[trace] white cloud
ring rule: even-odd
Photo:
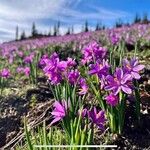
[[[44,22],[46,19],[58,21],[59,20],[64,23],[67,24],[73,24],[74,26],[75,32],[79,32],[84,21],[87,20],[111,20],[123,17],[124,16],[129,15],[125,12],[121,11],[112,11],[94,6],[89,6],[89,11],[91,8],[95,11],[89,12],[83,12],[76,9],[75,8],[76,6],[80,4],[81,0],[28,0],[0,0],[0,40],[3,41],[10,40],[14,39],[15,33],[15,29],[17,25],[19,26],[19,30],[20,32],[24,30],[25,30],[26,34],[29,35],[31,31],[31,27],[33,22],[36,22],[37,26],[38,29],[42,32],[46,31],[48,32],[50,28],[50,24]],[[62,33],[66,32],[68,26],[63,25],[61,28]]]

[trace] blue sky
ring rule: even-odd
[[[94,29],[94,25],[98,22],[101,22],[107,26],[111,27],[115,24],[116,20],[120,19],[124,22],[131,22],[137,13],[142,16],[145,13],[150,13],[150,0],[0,0],[0,42],[11,40],[15,39],[15,29],[18,24],[20,33],[25,29],[26,34],[30,36],[32,23],[35,22],[37,26],[37,29],[41,32],[47,32],[51,29],[52,30],[54,24],[60,19],[61,25],[61,34],[65,33],[68,27],[73,25],[76,33],[81,31],[82,26],[83,26],[85,21],[88,20],[89,24],[91,30]]]

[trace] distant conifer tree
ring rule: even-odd
[[[51,36],[52,35],[51,31],[51,27],[48,33],[48,36]]]
[[[72,24],[71,30],[71,34],[74,34],[74,26]]]
[[[56,31],[56,35],[59,35],[60,33],[60,21],[58,21],[57,24]]]
[[[56,25],[54,25],[53,34],[53,36],[57,36],[57,29]]]
[[[115,27],[118,28],[123,26],[123,23],[121,19],[117,20],[119,21],[116,21]]]
[[[148,16],[146,12],[143,16],[142,23],[147,24],[149,23]]]
[[[66,33],[66,35],[70,35],[71,31],[70,32],[70,27],[68,27],[68,29]]]
[[[20,39],[22,40],[26,39],[26,35],[24,30],[21,34]]]
[[[19,40],[19,27],[17,25],[16,30],[16,35],[15,39],[18,40]]]
[[[141,20],[140,16],[136,13],[134,20],[134,23],[140,23],[141,21]]]
[[[95,28],[95,32],[96,31],[100,30],[100,26],[99,23],[97,23]]]
[[[85,26],[84,31],[87,32],[89,31],[88,25],[88,21],[85,21]]]
[[[31,33],[32,37],[36,37],[38,35],[38,31],[37,31],[35,23],[33,23],[32,28],[32,29]]]

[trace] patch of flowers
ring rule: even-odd
[[[137,97],[137,88],[135,83],[140,79],[140,71],[144,69],[144,65],[139,64],[138,59],[134,57],[130,59],[118,59],[122,62],[118,62],[118,66],[111,64],[110,59],[109,51],[104,47],[100,46],[97,42],[93,42],[87,45],[89,46],[83,48],[81,61],[77,64],[76,60],[69,58],[65,60],[60,59],[57,53],[53,53],[50,57],[44,55],[41,59],[39,63],[44,73],[48,80],[50,88],[55,98],[54,109],[51,113],[54,119],[50,125],[52,126],[57,123],[60,122],[70,138],[70,144],[93,144],[93,137],[96,128],[102,132],[104,131],[106,126],[109,126],[111,132],[114,133],[121,134],[123,130],[125,118],[126,105],[127,97],[133,95],[136,100],[136,109],[137,117],[139,117],[138,106],[139,102],[139,97]],[[89,101],[89,95],[93,95],[95,100],[98,104],[96,107],[93,103],[89,103],[88,108],[85,104],[86,101]]]

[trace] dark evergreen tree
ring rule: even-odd
[[[147,24],[149,23],[148,16],[146,12],[143,16],[142,23]]]
[[[103,25],[102,28],[104,31],[106,29],[105,25]]]
[[[121,19],[117,20],[119,21],[116,21],[115,27],[118,28],[123,26],[123,23]]]
[[[16,35],[15,39],[18,40],[19,40],[19,29],[17,25],[16,30]]]
[[[140,23],[141,21],[141,20],[140,16],[136,13],[134,21],[134,23]]]
[[[58,21],[57,24],[56,31],[56,35],[59,35],[60,33],[60,21]]]
[[[74,34],[74,26],[72,24],[71,30],[71,34]]]
[[[38,31],[37,31],[35,23],[33,23],[32,28],[32,29],[31,33],[32,37],[36,37],[38,35]]]
[[[70,27],[68,27],[68,29],[66,33],[66,35],[70,35],[71,31],[70,32]]]
[[[95,28],[95,32],[96,31],[100,30],[100,26],[99,23],[97,23]]]
[[[24,30],[21,34],[20,39],[21,40],[22,40],[26,39],[26,35]]]
[[[54,25],[53,34],[53,36],[57,36],[57,29],[56,25]]]
[[[51,31],[51,27],[48,33],[48,36],[51,36],[52,35]]]
[[[87,22],[86,20],[85,25],[84,31],[87,32],[89,31],[88,26],[88,20]]]

